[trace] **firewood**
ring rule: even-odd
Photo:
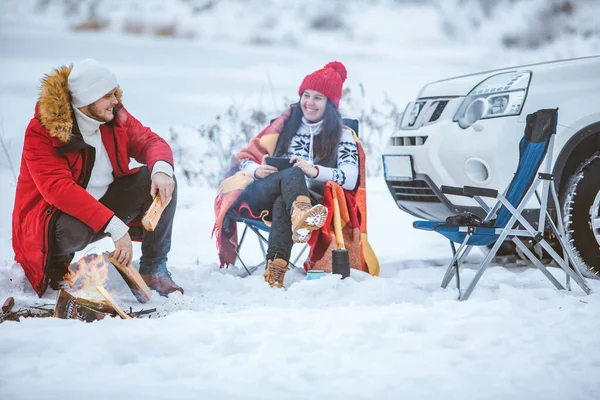
[[[59,290],[57,295],[56,302],[52,316],[56,318],[65,319],[77,319],[88,322],[91,322],[103,319],[107,314],[103,312],[81,304],[84,299],[76,298],[70,294],[63,290]],[[85,300],[89,306],[94,302],[90,300]],[[109,314],[114,311],[112,307],[109,308]]]
[[[109,261],[113,264],[133,293],[137,300],[141,303],[145,303],[150,300],[152,294],[146,283],[132,264],[124,265],[118,262],[118,261],[114,256],[114,252],[109,253]]]
[[[165,208],[162,204],[162,202],[158,193],[154,198],[154,199],[151,205],[145,214],[142,219],[142,224],[145,229],[149,231],[154,231]]]
[[[100,286],[96,286],[96,290],[103,296],[119,315],[123,319],[131,319],[131,317],[124,312],[116,303],[110,295],[106,290],[105,288],[99,285]]]
[[[2,312],[8,314],[11,310],[14,305],[14,298],[12,297],[8,297],[4,303],[2,307]]]
[[[78,297],[76,299],[76,303],[83,306],[93,310],[107,314],[113,314],[116,312],[110,304],[106,300],[102,300],[98,301],[90,300]]]

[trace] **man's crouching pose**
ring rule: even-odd
[[[34,117],[26,129],[12,222],[15,259],[22,267],[34,290],[42,297],[48,285],[55,290],[67,287],[69,278],[68,268],[76,251],[82,250],[89,244],[109,235],[115,243],[115,256],[120,263],[130,263],[132,258],[132,239],[142,241],[142,256],[140,260],[140,273],[149,287],[164,296],[183,289],[174,283],[167,268],[167,255],[171,246],[172,225],[176,206],[177,192],[173,174],[173,157],[171,149],[165,141],[133,117],[121,104],[121,92],[114,73],[93,59],[87,59],[71,66],[62,66],[44,77]],[[154,195],[159,195],[166,207],[155,230],[151,232],[142,229],[139,220],[152,202]],[[145,166],[129,169],[130,157]]]

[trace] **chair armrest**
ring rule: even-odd
[[[472,197],[472,195],[466,194],[463,189],[462,187],[457,187],[441,185],[441,192],[444,194],[455,195],[459,196]]]
[[[470,197],[476,196],[496,198],[498,197],[498,191],[493,189],[489,189],[471,186],[464,186],[462,190],[463,190],[464,194]]]

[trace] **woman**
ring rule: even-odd
[[[351,130],[343,126],[342,119],[338,109],[342,93],[342,86],[347,74],[341,62],[333,62],[305,77],[297,92],[301,99],[251,141],[250,145],[234,156],[228,177],[221,186],[216,202],[217,220],[216,226],[218,247],[235,245],[236,238],[228,243],[220,241],[221,228],[219,214],[230,208],[238,214],[271,220],[271,226],[267,255],[267,265],[264,276],[271,287],[282,287],[293,243],[304,243],[309,240],[311,232],[322,227],[327,218],[327,208],[320,204],[327,181],[333,181],[346,190],[354,190],[359,174],[357,145]],[[270,164],[269,156],[285,158],[292,167],[281,170]],[[234,197],[225,195],[239,191]]]

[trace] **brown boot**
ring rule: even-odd
[[[312,206],[310,200],[307,196],[298,196],[295,202],[293,202],[291,219],[292,225],[293,236],[292,238],[295,243],[306,243],[309,239],[312,231],[321,228],[324,224],[327,218],[328,212],[327,208],[320,204]]]
[[[268,260],[267,266],[264,275],[265,281],[272,287],[282,288],[283,286],[285,273],[287,272],[288,268],[288,263],[284,259],[277,258],[273,260]]]
[[[150,274],[141,274],[142,279],[145,281],[149,288],[154,290],[158,292],[160,296],[168,297],[168,294],[172,293],[175,291],[179,291],[184,295],[184,290],[174,282],[171,278],[171,274],[165,271],[161,271]]]

